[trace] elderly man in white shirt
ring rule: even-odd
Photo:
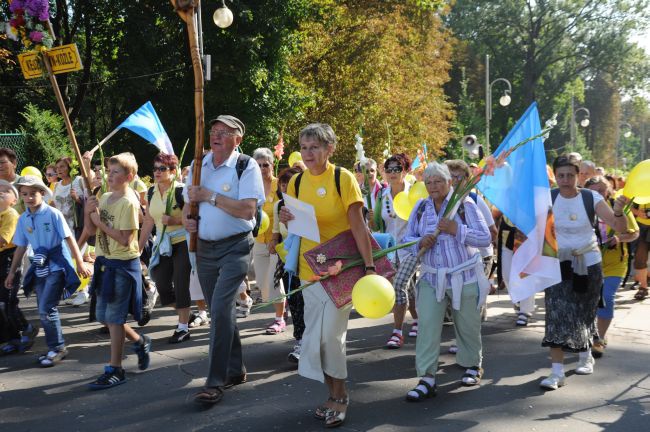
[[[193,396],[195,402],[205,404],[216,404],[222,399],[224,387],[240,384],[246,381],[246,371],[243,361],[241,343],[235,317],[235,296],[249,269],[250,255],[254,240],[252,235],[257,209],[265,200],[261,173],[257,163],[249,157],[235,151],[242,141],[245,130],[244,124],[238,119],[229,115],[222,115],[210,121],[210,151],[202,160],[200,186],[187,186],[185,193],[188,201],[200,204],[198,221],[190,218],[189,206],[183,207],[183,222],[188,232],[193,233],[198,231],[198,238],[196,256],[197,270],[204,296],[210,308],[211,320],[210,349],[208,374],[204,388]]]

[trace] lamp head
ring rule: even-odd
[[[629,138],[632,134],[632,132],[628,130],[629,131],[626,131],[623,135],[625,138]]]
[[[590,122],[591,121],[587,118],[581,120],[580,125],[585,128],[589,126]]]
[[[511,102],[511,98],[510,95],[506,92],[503,96],[500,97],[499,102],[500,105],[506,107],[504,106],[508,106]]]
[[[213,20],[216,25],[221,28],[227,28],[232,24],[233,20],[233,16],[232,12],[225,4],[225,0],[224,1],[221,7],[216,10],[213,15]]]

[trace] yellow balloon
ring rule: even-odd
[[[414,207],[417,202],[421,199],[426,199],[429,195],[424,182],[416,182],[410,189],[408,195],[411,206]]]
[[[635,202],[640,203],[639,199],[645,200],[646,198],[650,198],[650,158],[639,163],[632,169],[627,178],[623,192],[624,195],[629,198],[636,197]]]
[[[352,292],[352,302],[354,307],[362,316],[373,319],[380,318],[391,312],[395,302],[395,292],[391,283],[385,278],[379,275],[368,275],[361,278],[354,286]]]
[[[413,205],[409,199],[409,195],[403,191],[394,196],[393,203],[394,210],[398,217],[407,221],[413,208]]]
[[[20,176],[30,175],[35,176],[41,179],[42,181],[43,177],[42,174],[39,169],[33,166],[27,166],[22,169]]]
[[[82,278],[80,276],[80,279],[81,283],[79,289],[78,287],[78,291],[84,290],[88,285],[90,281],[91,278],[90,277]]]
[[[260,226],[258,232],[258,237],[263,234],[267,231],[270,225],[270,220],[268,214],[264,211],[262,211]]]
[[[416,183],[417,179],[416,178],[413,174],[407,174],[405,177],[405,181],[411,184],[412,184]]]
[[[288,161],[289,167],[293,167],[294,164],[299,161],[302,161],[302,157],[300,152],[296,151],[293,151],[289,156]]]
[[[284,244],[283,242],[276,244],[275,249],[277,253],[279,258],[282,262],[286,262],[286,256],[288,255],[288,251],[285,249]]]

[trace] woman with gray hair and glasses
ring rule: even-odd
[[[281,279],[276,287],[274,283],[274,273],[279,259],[272,241],[273,211],[274,206],[278,199],[278,180],[274,175],[274,157],[272,151],[268,148],[260,147],[253,152],[253,158],[257,163],[261,171],[264,186],[265,200],[262,210],[269,216],[270,225],[267,230],[256,237],[252,252],[253,264],[257,286],[260,290],[263,302],[278,298],[284,294],[283,285]],[[266,333],[273,335],[283,332],[286,327],[284,316],[285,305],[283,299],[274,303],[275,319],[266,329]]]
[[[363,200],[359,186],[352,173],[342,168],[334,166],[329,160],[336,148],[337,138],[330,126],[326,124],[316,123],[305,127],[299,134],[300,153],[308,170],[291,178],[287,190],[287,194],[314,206],[321,242],[325,242],[348,230],[352,232],[357,247],[364,262],[366,274],[375,274],[369,234],[362,215]],[[315,410],[315,418],[325,421],[325,427],[336,427],[343,424],[349,402],[345,384],[347,374],[345,341],[351,304],[338,308],[318,281],[303,291],[305,331],[303,335],[299,371],[302,376],[323,382],[327,385],[329,396],[326,402]],[[304,253],[317,246],[317,242],[301,238],[298,272],[303,285],[315,276],[304,257]],[[280,221],[285,224],[294,217],[285,205],[279,213]]]
[[[491,242],[490,232],[482,215],[471,198],[465,197],[456,215],[450,219],[442,217],[452,195],[452,181],[448,166],[433,161],[424,171],[424,182],[430,197],[418,202],[409,219],[403,242],[419,241],[410,251],[414,256],[424,249],[420,267],[421,275],[417,285],[418,323],[418,336],[416,344],[416,371],[420,379],[416,387],[407,393],[406,400],[417,402],[422,401],[436,394],[435,376],[438,366],[444,315],[449,302],[452,306],[452,315],[456,327],[458,350],[457,363],[467,369],[461,380],[461,385],[472,386],[479,384],[483,374],[482,362],[481,319],[480,307],[485,301],[490,286],[484,273],[481,256],[475,248],[486,247]],[[436,230],[441,231],[438,236],[433,235]]]

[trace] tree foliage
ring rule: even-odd
[[[396,2],[351,0],[336,2],[324,2],[320,19],[305,23],[302,27],[303,44],[299,55],[295,56],[292,67],[297,80],[309,91],[313,101],[308,107],[304,116],[307,121],[320,121],[332,124],[342,144],[337,152],[337,160],[349,161],[354,159],[354,135],[361,130],[367,155],[379,158],[387,140],[387,127],[391,134],[393,151],[405,151],[412,155],[424,142],[437,154],[448,142],[450,121],[453,117],[453,111],[444,94],[443,86],[448,79],[451,35],[443,29],[440,14]]]

